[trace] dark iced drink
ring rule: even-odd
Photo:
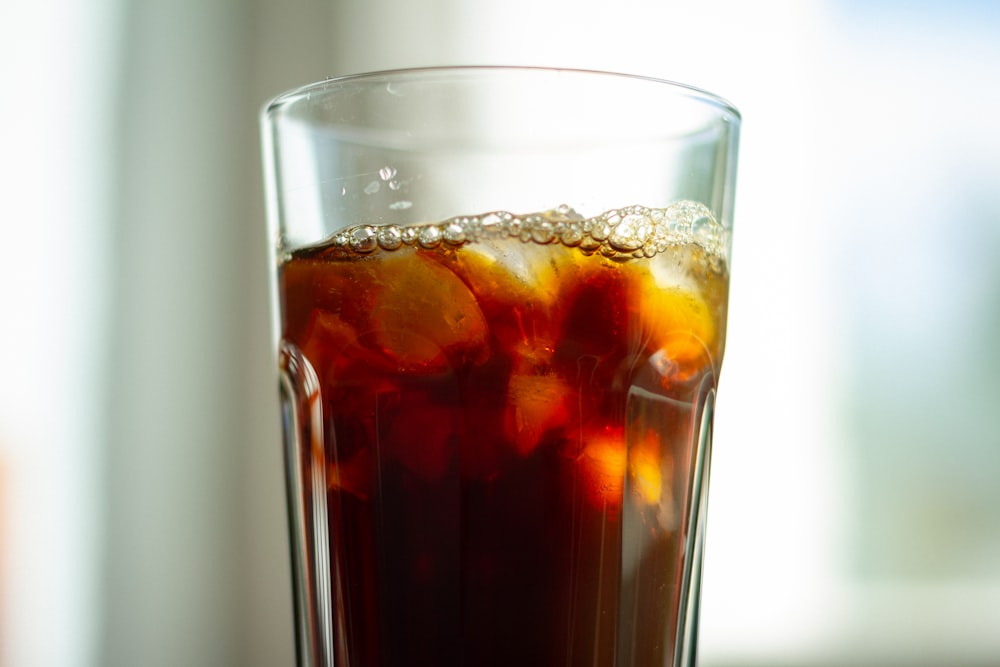
[[[689,581],[699,570],[693,532],[701,477],[691,471],[704,463],[717,375],[722,357],[727,296],[726,232],[699,203],[681,202],[662,210],[633,206],[586,219],[565,208],[539,214],[491,213],[408,227],[358,226],[286,257],[279,270],[280,354],[294,541],[304,558],[296,575],[299,621],[331,648],[337,665],[670,665]]]

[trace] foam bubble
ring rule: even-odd
[[[591,224],[590,236],[597,241],[606,241],[610,235],[612,227],[608,220],[598,220]]]
[[[583,232],[581,226],[575,223],[569,223],[560,234],[560,238],[563,244],[569,246],[576,246],[580,244],[583,239]]]
[[[469,225],[454,221],[444,227],[443,236],[444,240],[452,244],[463,244],[466,240],[466,230]]]
[[[402,229],[401,236],[403,242],[408,245],[412,245],[416,242],[421,230],[419,227],[413,226],[409,226]]]
[[[728,250],[729,232],[702,203],[690,201],[679,201],[665,208],[633,206],[610,210],[598,216],[584,218],[566,205],[541,213],[518,215],[505,211],[494,211],[479,215],[455,217],[440,223],[418,224],[401,227],[394,225],[361,225],[341,231],[332,238],[335,248],[359,254],[367,254],[379,249],[391,252],[405,245],[431,249],[443,246],[452,248],[489,239],[513,237],[525,243],[545,244],[557,243],[613,259],[650,258],[675,246],[692,244],[700,246],[715,262],[724,263]]]
[[[402,233],[396,225],[391,225],[378,230],[378,243],[380,247],[386,250],[393,250],[397,249],[403,245],[403,240]]]
[[[651,219],[637,214],[628,214],[612,229],[608,237],[608,241],[615,249],[625,252],[637,250],[643,247],[653,232],[653,224]]]
[[[429,225],[422,228],[419,233],[418,240],[420,245],[425,248],[430,249],[437,247],[442,242],[443,234],[440,228],[436,225]]]
[[[366,254],[375,250],[377,246],[377,230],[372,226],[363,226],[353,228],[349,234],[349,243],[351,248],[354,252]]]
[[[546,244],[551,242],[555,237],[555,233],[552,225],[545,221],[540,221],[532,226],[530,234],[531,234],[531,239],[540,244]]]

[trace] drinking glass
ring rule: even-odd
[[[269,103],[261,116],[271,251],[273,320],[283,426],[298,665],[695,665],[697,622],[714,401],[724,346],[739,113],[729,103],[704,91],[651,78],[573,70],[462,67],[394,71],[330,79],[286,93]]]

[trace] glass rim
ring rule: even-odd
[[[634,81],[661,85],[687,97],[718,109],[722,112],[730,115],[737,125],[742,122],[742,114],[735,105],[719,95],[695,86],[671,80],[651,76],[595,69],[514,65],[455,65],[389,69],[334,76],[293,88],[269,98],[262,107],[261,116],[266,119],[279,110],[299,100],[337,84],[349,82],[359,82],[389,77],[405,78],[422,74],[454,74],[480,72],[494,72],[548,74],[560,74]]]

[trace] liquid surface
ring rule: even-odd
[[[692,485],[690,469],[722,358],[728,278],[725,262],[726,232],[699,203],[682,202],[663,210],[632,206],[584,220],[566,208],[524,216],[496,212],[406,228],[358,226],[287,258],[281,268],[282,363],[291,485],[299,501],[292,529],[307,558],[297,603],[308,612],[317,653],[333,653],[340,665],[469,664],[482,665],[669,664],[681,604]]]
[[[333,237],[328,245],[335,249],[360,255],[380,250],[397,250],[405,245],[431,249],[441,246],[456,247],[467,243],[509,238],[542,244],[555,243],[612,258],[650,258],[677,245],[694,244],[721,262],[728,251],[729,233],[704,206],[696,202],[682,201],[663,209],[634,206],[611,210],[592,218],[584,218],[567,206],[536,214],[516,215],[506,211],[496,211],[480,215],[455,217],[444,222],[403,226],[391,225],[360,225],[344,230]]]

